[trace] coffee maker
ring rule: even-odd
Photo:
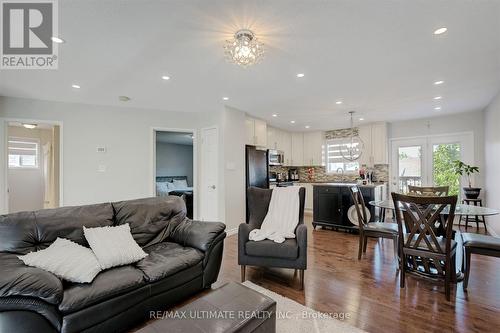
[[[288,175],[290,177],[288,177],[290,181],[299,181],[299,174],[298,169],[294,168],[290,169],[289,168]]]

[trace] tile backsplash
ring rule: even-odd
[[[344,176],[336,173],[330,174],[326,172],[326,168],[322,166],[308,167],[294,167],[274,166],[270,166],[270,171],[275,172],[279,172],[288,174],[288,169],[298,169],[300,181],[321,182],[327,182],[354,181],[359,178],[358,174],[345,174]],[[389,179],[389,169],[387,164],[376,164],[373,169],[374,175],[374,181],[381,182],[387,182]]]

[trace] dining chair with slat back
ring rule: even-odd
[[[435,186],[433,187],[429,186],[425,187],[408,185],[408,195],[419,196],[448,196],[449,192],[449,186]]]
[[[405,288],[405,271],[409,269],[417,272],[422,271],[429,274],[433,272],[435,277],[444,278],[446,299],[450,301],[450,294],[451,274],[455,274],[453,260],[457,244],[452,238],[452,227],[457,200],[457,196],[415,196],[398,194],[393,192],[392,196],[396,213],[396,219],[398,224],[399,242],[399,252],[401,256],[400,265],[400,287]],[[442,228],[444,235],[438,236],[436,224],[444,224]],[[441,219],[442,211],[449,206],[449,211],[446,219]]]
[[[394,244],[394,251],[395,261],[398,257],[398,227],[396,223],[380,222],[369,222],[367,217],[366,208],[363,196],[358,186],[352,186],[350,189],[358,220],[359,234],[358,260],[361,260],[362,253],[366,253],[367,242],[368,238],[388,238],[393,240]]]

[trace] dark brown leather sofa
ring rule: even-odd
[[[68,207],[30,212],[23,212],[0,216],[0,332],[119,332],[127,330],[148,319],[152,311],[162,311],[211,285],[217,279],[222,257],[225,225],[221,223],[192,221],[186,218],[186,209],[183,200],[176,196],[161,197],[74,207]],[[119,225],[129,222],[134,239],[149,255],[138,263],[109,269],[100,273],[91,284],[69,283],[44,270],[26,266],[17,256],[48,247],[58,237],[66,238],[88,247],[81,227],[97,227]]]

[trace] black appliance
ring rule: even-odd
[[[269,189],[269,174],[268,155],[268,151],[266,150],[257,149],[255,146],[251,146],[247,145],[245,148],[246,176],[246,188],[252,187],[256,187],[265,189]],[[246,197],[246,219],[248,223],[249,217],[248,200]]]

